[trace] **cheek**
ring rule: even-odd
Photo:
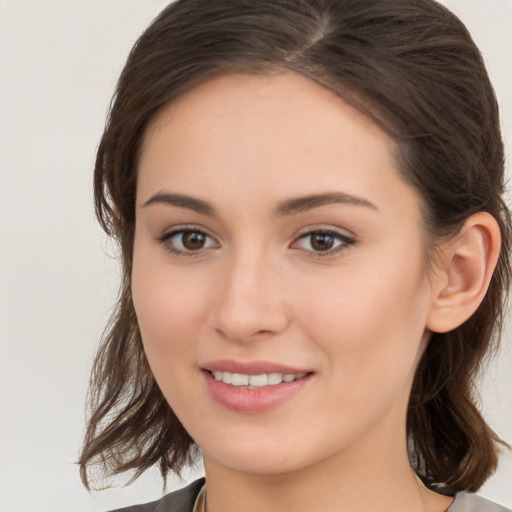
[[[343,271],[334,279],[327,279],[308,284],[300,295],[308,298],[302,303],[299,318],[307,318],[307,323],[303,323],[303,329],[308,331],[308,337],[315,340],[329,356],[328,365],[340,384],[339,389],[347,389],[362,396],[366,393],[369,387],[375,389],[388,382],[390,387],[403,385],[415,368],[425,327],[428,305],[428,289],[423,281],[420,262],[421,255],[418,250],[418,257],[403,261],[383,256]],[[360,385],[347,387],[347,381]]]
[[[155,270],[150,266],[144,265],[139,268],[134,264],[133,283],[133,299],[145,353],[153,375],[166,400],[180,419],[186,417],[190,404],[189,396],[194,395],[193,385],[197,385],[197,381],[191,381],[190,377],[198,371],[195,365],[195,352],[197,336],[197,326],[201,324],[197,311],[198,305],[189,294],[180,291],[179,283],[164,278],[161,272]]]
[[[174,375],[193,364],[194,341],[205,322],[204,294],[199,293],[193,285],[196,281],[184,270],[180,271],[161,263],[152,255],[146,253],[135,246],[135,250],[132,277],[132,296],[145,351],[156,378],[172,379]]]

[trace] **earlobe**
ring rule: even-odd
[[[434,293],[432,306],[427,321],[427,328],[433,332],[447,332],[456,328],[466,321],[477,309],[484,298],[499,257],[501,242],[501,238],[499,226],[495,218],[486,212],[479,212],[469,217],[466,221],[458,234],[441,248],[440,262],[433,285]]]

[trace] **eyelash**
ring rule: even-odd
[[[214,241],[214,239],[204,231],[200,229],[192,227],[179,227],[163,234],[157,238],[157,241],[162,244],[167,251],[171,253],[179,256],[196,257],[202,255],[202,250],[206,247],[200,248],[198,251],[177,249],[171,240],[178,235],[184,235],[188,233],[193,234],[197,234],[203,236],[207,239]]]
[[[340,253],[356,243],[354,239],[348,236],[342,234],[336,231],[325,229],[317,229],[301,234],[291,245],[292,248],[299,248],[295,246],[301,241],[312,237],[315,235],[321,235],[332,238],[339,243],[334,249],[328,249],[324,251],[311,249],[302,249],[312,256],[321,258],[335,255]],[[217,244],[213,238],[204,231],[198,228],[190,227],[179,227],[163,234],[157,238],[157,241],[162,244],[167,251],[178,256],[194,257],[201,256],[204,250],[213,246],[213,244],[206,247],[200,247],[197,251],[184,249],[177,249],[175,245],[171,240],[178,235],[193,234],[202,236]]]
[[[321,235],[333,238],[334,240],[340,242],[334,249],[330,249],[323,251],[317,251],[310,249],[305,249],[308,253],[314,257],[326,257],[335,255],[347,250],[350,246],[355,244],[357,242],[352,238],[336,231],[325,229],[318,229],[311,231],[309,231],[299,236],[297,240],[291,245],[296,245],[299,241],[310,238],[315,235]]]

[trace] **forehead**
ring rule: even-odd
[[[381,129],[355,109],[348,105],[330,90],[302,75],[291,71],[267,76],[239,74],[225,75],[205,82],[186,93],[162,110],[151,123],[145,135],[140,159],[138,193],[141,201],[157,189],[177,188],[179,192],[202,196],[236,194],[240,197],[251,196],[270,201],[285,195],[291,196],[342,188],[344,192],[359,195],[381,196],[384,191],[398,193],[397,186],[412,192],[399,176],[394,159],[395,144]]]
[[[323,137],[330,128],[336,129],[344,117],[350,122],[363,126],[369,135],[391,148],[393,144],[392,140],[378,127],[358,110],[348,105],[343,99],[328,88],[299,73],[281,70],[266,74],[229,73],[204,81],[179,96],[157,113],[146,130],[144,140],[144,147],[155,131],[170,123],[176,126],[194,122],[196,128],[209,119],[214,123],[228,117],[231,124],[238,122],[246,131],[257,132],[261,127],[259,120],[286,128],[286,132],[297,136],[306,123],[310,139],[314,137],[320,126],[324,129]],[[261,138],[265,137],[265,132],[260,130],[258,134]],[[265,121],[259,114],[266,114]],[[213,131],[210,136],[216,136]],[[303,138],[297,142],[304,142]]]

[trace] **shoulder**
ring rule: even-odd
[[[506,508],[479,496],[473,494],[461,492],[457,494],[451,506],[447,510],[446,512],[511,512],[511,509]]]
[[[205,481],[203,477],[183,488],[168,494],[164,496],[160,499],[149,503],[126,507],[124,508],[111,511],[112,512],[192,512],[195,500]]]

